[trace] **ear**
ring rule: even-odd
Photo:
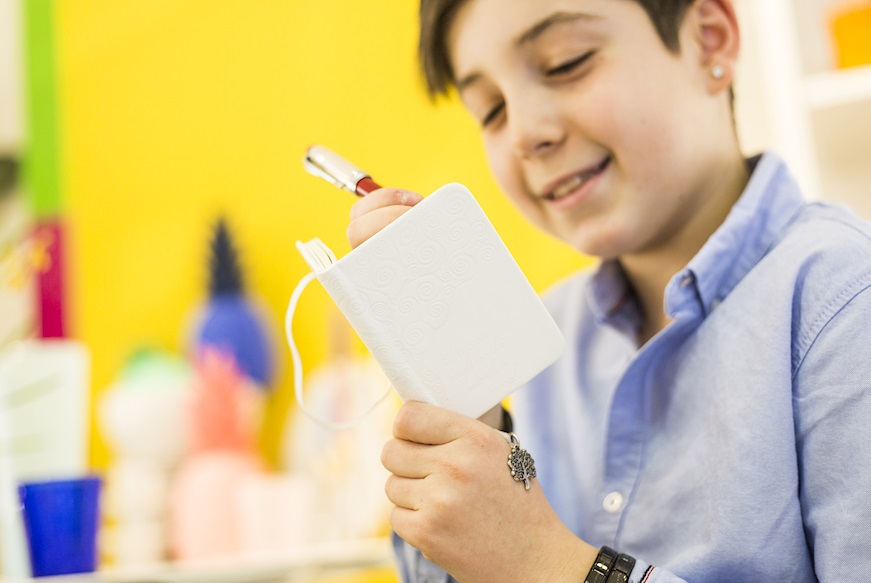
[[[713,93],[730,87],[734,80],[735,68],[740,52],[740,30],[736,14],[731,0],[696,0],[689,9],[689,13],[685,21],[692,27],[691,34],[697,50],[699,64],[708,80],[708,87]]]

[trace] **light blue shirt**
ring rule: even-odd
[[[779,157],[768,153],[757,162],[749,184],[727,218],[685,269],[673,276],[665,291],[665,309],[672,322],[645,345],[638,347],[639,310],[617,262],[604,262],[594,274],[582,273],[556,286],[544,300],[567,339],[564,356],[514,395],[512,408],[517,436],[535,459],[539,482],[559,516],[574,533],[594,546],[609,545],[638,559],[630,580],[636,583],[781,581],[793,583],[863,581],[871,574],[871,227],[841,207],[805,201]],[[396,541],[402,580],[417,583],[450,579],[409,546]]]

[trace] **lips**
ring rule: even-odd
[[[559,181],[543,195],[544,199],[550,201],[556,201],[569,195],[577,190],[590,180],[600,174],[607,168],[611,161],[611,157],[607,157],[599,163]]]

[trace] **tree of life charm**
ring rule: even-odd
[[[524,481],[526,491],[531,488],[530,480],[536,477],[536,472],[532,456],[524,449],[520,447],[519,441],[514,433],[509,433],[508,438],[511,449],[507,462],[511,472],[511,475],[515,481]]]

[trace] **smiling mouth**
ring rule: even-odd
[[[544,200],[555,201],[565,197],[575,191],[587,182],[604,171],[610,163],[611,157],[606,157],[602,162],[595,166],[579,173],[569,178],[565,181],[561,183],[552,191],[543,196]]]

